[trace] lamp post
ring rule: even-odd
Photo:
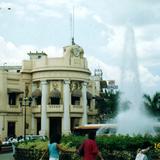
[[[32,98],[31,97],[27,97],[23,98],[21,97],[19,98],[20,106],[20,107],[24,107],[24,139],[26,139],[26,107],[29,106],[30,107],[32,102]]]

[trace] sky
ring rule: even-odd
[[[156,92],[160,91],[160,12],[160,0],[80,0],[0,0],[0,65],[21,65],[23,59],[29,59],[27,52],[43,51],[47,53],[49,57],[59,57],[63,55],[62,50],[63,47],[71,44],[71,14],[74,7],[74,36],[76,44],[80,45],[84,49],[86,58],[87,58],[89,67],[93,75],[95,69],[102,69],[103,73],[103,79],[110,80],[115,80],[119,86],[120,80],[120,75],[122,56],[125,46],[125,32],[128,25],[132,27],[134,31],[135,37],[136,52],[138,57],[140,77],[142,92],[152,95]],[[11,10],[6,9],[11,7]]]

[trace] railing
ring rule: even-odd
[[[47,105],[47,112],[63,112],[63,105]],[[32,106],[32,113],[40,113],[41,111],[41,107],[43,106],[39,105],[34,105],[36,106]]]
[[[63,105],[47,105],[47,112],[63,112]]]
[[[47,105],[47,111],[48,113],[52,113],[55,112],[53,113],[58,112],[64,112],[64,108],[62,104],[58,105]],[[80,105],[70,105],[70,112],[73,113],[83,113],[83,107]],[[32,113],[40,113],[41,111],[41,105],[36,105],[31,107],[32,109]],[[97,110],[95,109],[89,109],[88,112],[90,114],[97,114]]]
[[[83,107],[80,105],[71,105],[70,108],[70,112],[82,113],[83,111]]]
[[[95,109],[87,107],[89,108],[88,111],[89,116],[90,115],[94,115],[98,113],[98,109],[93,108]]]
[[[17,105],[9,105],[10,108],[19,108],[19,106]]]
[[[7,112],[21,112],[23,110],[17,105],[8,105],[7,108]]]
[[[36,105],[31,107],[32,113],[40,113],[41,111],[41,105]]]

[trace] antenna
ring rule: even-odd
[[[75,45],[74,38],[74,7],[72,8],[71,19],[71,39],[72,45]]]

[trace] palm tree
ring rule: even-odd
[[[147,109],[151,114],[156,116],[160,116],[160,92],[156,92],[153,96],[152,98],[150,95],[146,94],[144,94],[144,103]]]
[[[96,105],[98,110],[98,116],[100,121],[102,121],[106,119],[107,118],[114,118],[116,116],[117,112],[117,108],[119,97],[119,92],[114,93],[112,92],[106,92],[108,91],[101,93],[100,96],[101,98],[100,99],[96,101]]]

